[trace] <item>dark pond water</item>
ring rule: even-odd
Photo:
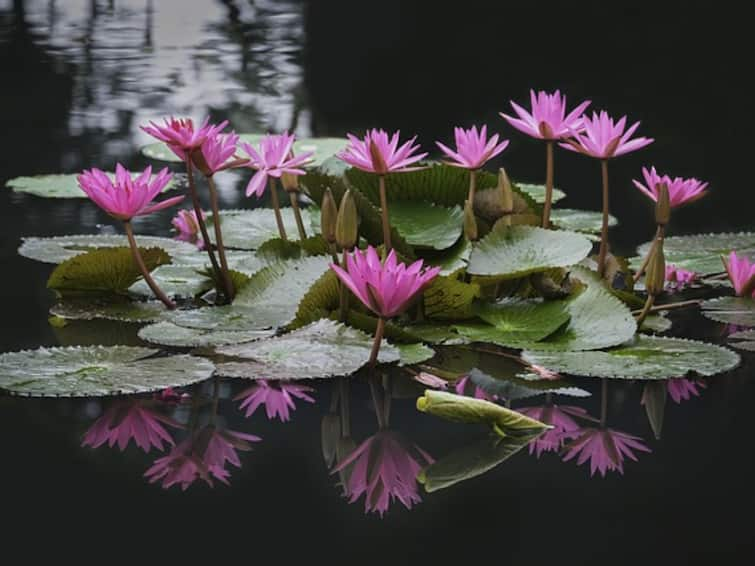
[[[688,4],[649,9],[633,4],[607,15],[599,2],[547,10],[540,6],[495,7],[470,1],[452,8],[409,2],[246,2],[198,0],[0,1],[0,124],[2,128],[0,183],[19,175],[111,167],[115,159],[134,166],[146,163],[134,149],[148,141],[137,125],[169,113],[231,120],[238,132],[293,129],[300,135],[338,135],[376,125],[419,134],[424,146],[448,137],[452,125],[486,122],[513,140],[501,161],[516,179],[541,180],[541,148],[508,130],[496,114],[531,88],[562,88],[574,99],[590,97],[597,106],[643,120],[642,132],[658,139],[650,149],[615,162],[614,212],[622,221],[614,239],[625,252],[652,234],[650,210],[629,181],[644,163],[711,181],[712,196],[676,215],[671,233],[752,229],[751,132],[754,110],[741,75],[748,38],[735,14],[715,14]],[[746,357],[741,369],[711,380],[687,400],[668,401],[661,439],[655,439],[641,402],[642,384],[609,383],[605,392],[610,427],[639,437],[650,452],[634,450],[637,461],[625,460],[623,474],[591,475],[588,463],[564,462],[557,453],[529,454],[526,448],[484,475],[431,494],[419,487],[410,510],[396,499],[383,515],[365,512],[364,496],[351,504],[323,457],[321,427],[340,418],[333,397],[340,384],[318,383],[298,401],[289,423],[267,418],[261,408],[248,418],[233,397],[247,385],[222,381],[193,388],[186,398],[144,401],[144,405],[188,426],[191,422],[262,437],[227,466],[229,483],[196,481],[184,491],[148,483],[145,473],[164,452],[81,446],[85,433],[106,410],[116,410],[118,400],[19,400],[0,396],[3,546],[100,561],[119,555],[222,558],[233,553],[243,560],[421,563],[497,560],[518,564],[682,564],[714,560],[724,564],[752,563],[753,454],[751,417],[755,394],[750,361]],[[71,343],[88,338],[49,326],[46,314],[54,299],[44,285],[50,266],[16,257],[20,236],[117,231],[91,203],[22,196],[0,191],[2,288],[4,299],[3,351]],[[485,438],[485,430],[446,423],[415,411],[416,390],[395,387],[389,430],[407,446],[417,446],[437,460]],[[568,206],[597,209],[599,172],[592,161],[558,153],[556,183],[568,192]],[[366,383],[354,382],[349,391],[350,437],[358,444],[377,433],[376,417]],[[675,333],[721,343],[725,329],[690,313],[675,314]],[[601,410],[601,382],[584,380],[580,385],[595,395],[582,399],[557,398],[558,403],[582,407],[597,418]],[[224,207],[247,206],[237,177],[228,174],[219,185]],[[137,231],[168,235],[168,215],[143,220]],[[545,404],[543,396],[513,401],[514,409]],[[104,324],[93,333],[99,340],[122,331]],[[179,443],[186,431],[163,425]]]

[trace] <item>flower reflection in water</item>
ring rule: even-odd
[[[682,401],[686,401],[690,400],[692,396],[699,397],[700,395],[698,388],[704,389],[707,386],[703,380],[691,380],[683,378],[675,378],[667,380],[667,389],[669,394],[675,403],[679,404]]]
[[[154,402],[149,400],[116,401],[85,433],[82,445],[97,448],[107,443],[110,448],[116,445],[123,452],[131,440],[146,453],[153,449],[164,450],[164,442],[171,446],[175,444],[170,434],[163,425],[180,428],[180,424],[156,411]]]
[[[165,490],[178,483],[184,491],[197,479],[201,479],[213,488],[213,478],[227,485],[230,474],[225,465],[229,462],[240,469],[241,463],[236,451],[252,451],[251,443],[261,441],[259,437],[253,435],[226,429],[220,429],[210,424],[175,446],[169,454],[156,460],[153,465],[144,474],[150,483],[160,482]]]
[[[586,428],[581,431],[581,435],[566,447],[566,453],[563,460],[568,462],[577,456],[577,464],[581,465],[589,460],[591,477],[597,470],[604,478],[607,471],[617,471],[623,475],[623,464],[626,457],[637,462],[637,458],[633,451],[651,452],[650,448],[645,445],[642,438],[619,431],[602,427],[600,428]]]
[[[520,413],[554,427],[529,443],[529,454],[535,454],[538,458],[545,452],[557,452],[563,447],[566,440],[574,439],[580,435],[581,427],[571,416],[582,418],[588,417],[586,410],[576,406],[561,406],[553,404],[547,404],[542,406],[517,408]]]
[[[307,386],[279,381],[265,380],[260,379],[255,384],[235,396],[234,400],[241,401],[239,409],[245,410],[245,416],[250,417],[261,405],[265,406],[267,418],[271,420],[277,418],[284,422],[290,421],[290,412],[296,409],[294,398],[314,404],[315,399],[309,395],[314,389]]]

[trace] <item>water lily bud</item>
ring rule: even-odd
[[[514,205],[512,184],[504,168],[499,168],[498,184],[498,188],[501,192],[502,206],[504,212],[509,213],[513,212]]]
[[[663,226],[669,222],[671,210],[669,192],[668,187],[666,183],[660,183],[658,186],[658,193],[655,212],[656,220],[656,224]]]
[[[476,241],[478,238],[477,222],[473,211],[473,207],[469,200],[465,200],[464,210],[463,225],[465,235],[469,241]]]
[[[336,242],[336,226],[338,211],[334,198],[330,189],[328,188],[324,193],[321,206],[321,229],[322,235],[327,243],[332,244]]]
[[[663,292],[665,281],[665,257],[662,242],[654,247],[646,269],[645,285],[648,295],[656,296]]]
[[[344,195],[341,201],[337,216],[335,232],[338,245],[343,249],[351,249],[356,245],[358,238],[358,214],[354,200],[350,190],[347,190]]]
[[[280,177],[283,188],[288,192],[298,192],[299,188],[298,175],[293,174],[284,172]]]

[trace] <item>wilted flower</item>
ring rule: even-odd
[[[708,182],[703,182],[695,178],[684,179],[680,177],[671,178],[669,175],[659,175],[653,166],[649,170],[643,166],[642,171],[645,182],[644,185],[637,180],[633,180],[634,185],[651,199],[657,202],[658,198],[659,184],[666,184],[669,194],[669,203],[672,208],[677,207],[683,204],[697,200],[704,196],[704,191],[708,186]]]
[[[200,249],[204,247],[204,241],[199,237],[200,229],[198,219],[196,213],[193,209],[185,209],[178,212],[176,216],[172,219],[171,223],[178,233],[176,238],[182,241],[194,242]],[[202,220],[206,217],[203,211],[201,215]]]
[[[419,168],[408,167],[427,156],[427,153],[416,154],[420,147],[414,144],[416,136],[407,141],[402,146],[398,146],[400,132],[395,132],[390,138],[385,130],[372,129],[367,132],[363,140],[358,138],[351,134],[346,134],[350,144],[343,150],[337,153],[337,157],[352,166],[361,170],[382,175],[389,173],[411,171]]]
[[[293,175],[302,175],[306,172],[300,167],[311,158],[314,152],[304,152],[294,157],[292,151],[296,135],[285,132],[279,135],[266,135],[259,143],[257,148],[243,141],[241,145],[250,158],[246,165],[256,170],[246,189],[246,197],[254,194],[259,197],[263,195],[268,177],[280,178],[282,174],[287,173]]]
[[[755,298],[755,264],[751,263],[747,257],[738,257],[736,252],[732,251],[728,257],[728,261],[724,258],[724,265],[737,296],[746,296]]]
[[[346,256],[346,270],[334,264],[330,265],[343,283],[371,310],[381,318],[390,318],[402,312],[412,298],[440,272],[440,268],[436,267],[429,268],[422,272],[423,260],[419,260],[408,266],[397,261],[395,251],[391,250],[385,261],[381,262],[375,249],[370,245],[364,253],[356,248],[353,253]]]
[[[454,166],[473,170],[480,169],[487,161],[501,153],[509,144],[509,140],[504,140],[498,143],[499,136],[495,133],[488,141],[487,134],[487,128],[484,124],[479,130],[474,126],[468,130],[458,127],[454,128],[456,151],[439,142],[435,143],[451,160],[448,164]]]
[[[577,438],[565,447],[566,453],[562,461],[569,461],[578,456],[576,464],[581,465],[590,459],[590,472],[592,477],[597,470],[604,478],[607,471],[617,471],[623,475],[623,464],[626,457],[637,462],[637,458],[632,450],[651,453],[650,448],[645,445],[642,438],[618,431],[606,428],[585,428]]]
[[[678,404],[683,400],[688,401],[692,396],[699,397],[700,393],[697,388],[706,388],[706,383],[702,380],[691,380],[683,378],[674,378],[667,380],[667,390],[672,399]]]
[[[695,272],[683,269],[671,264],[667,264],[665,268],[665,278],[669,285],[673,289],[679,289],[690,284],[697,279],[697,275]]]
[[[350,470],[350,474],[345,474],[344,494],[352,504],[363,494],[365,495],[365,513],[377,511],[382,516],[396,498],[408,509],[420,501],[416,479],[419,472],[434,461],[432,457],[417,446],[405,439],[397,433],[389,431],[381,431],[366,440],[335,467],[332,473]]]
[[[296,409],[294,397],[314,404],[315,400],[307,392],[314,392],[313,388],[293,383],[260,379],[255,382],[252,386],[244,390],[234,397],[234,400],[241,400],[240,409],[246,409],[245,416],[250,417],[260,405],[265,405],[267,419],[279,418],[283,422],[290,421],[290,412]]]
[[[572,130],[571,134],[573,138],[560,143],[561,147],[599,159],[608,159],[638,150],[654,142],[652,138],[639,137],[634,139],[630,139],[641,123],[637,121],[625,131],[626,123],[626,115],[616,122],[604,111],[598,113],[593,112],[592,119],[583,116],[583,131]]]
[[[160,193],[171,179],[171,175],[165,167],[152,179],[152,169],[149,165],[138,177],[132,178],[132,174],[119,163],[116,166],[115,181],[104,172],[95,168],[83,171],[78,177],[78,185],[92,201],[112,216],[123,221],[127,221],[136,216],[146,215],[172,206],[183,200],[183,195],[170,198],[156,203],[152,202]]]
[[[180,424],[150,408],[144,401],[130,401],[128,402],[116,402],[105,411],[86,432],[81,445],[97,448],[107,443],[110,448],[117,444],[121,451],[125,450],[131,439],[145,452],[149,452],[153,447],[159,450],[163,450],[163,441],[169,445],[174,445],[174,441],[162,424],[180,428]]]
[[[163,119],[165,123],[161,126],[151,121],[145,126],[141,126],[142,130],[161,141],[165,142],[170,149],[182,160],[186,159],[187,154],[201,147],[206,140],[222,131],[229,124],[226,120],[217,125],[209,124],[209,117],[205,119],[199,128],[195,129],[192,119],[176,119],[172,117]]]
[[[583,418],[587,416],[586,410],[577,406],[561,406],[550,404],[542,406],[517,408],[517,411],[534,419],[549,425],[553,427],[529,443],[529,454],[535,453],[538,458],[545,452],[552,452],[559,451],[563,446],[566,440],[573,439],[580,435],[581,428],[571,416]]]
[[[583,111],[591,104],[589,100],[581,103],[566,116],[566,95],[562,96],[557,89],[552,95],[544,91],[540,91],[536,94],[534,90],[530,90],[532,112],[528,112],[513,101],[509,102],[518,116],[517,118],[501,113],[500,114],[511,126],[532,137],[547,140],[563,139],[570,136],[575,131],[581,131],[583,123]]]

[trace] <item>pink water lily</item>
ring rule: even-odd
[[[596,158],[605,160],[638,150],[652,143],[655,139],[642,137],[631,139],[641,122],[637,122],[626,129],[627,120],[625,115],[616,122],[604,111],[599,113],[593,112],[591,120],[587,115],[583,117],[582,131],[572,129],[571,134],[572,138],[558,145],[564,148]]]
[[[669,194],[669,203],[672,208],[700,199],[705,195],[705,190],[708,186],[708,182],[703,182],[695,178],[684,179],[680,177],[676,177],[672,178],[668,175],[659,175],[654,166],[649,169],[642,167],[642,173],[644,178],[645,184],[643,184],[637,180],[633,180],[633,184],[646,195],[656,202],[658,198],[659,184],[666,184]]]
[[[154,122],[150,121],[148,125],[141,126],[142,130],[159,140],[165,142],[169,149],[181,159],[186,160],[187,155],[200,148],[208,138],[217,135],[228,125],[228,120],[216,125],[209,123],[209,117],[205,119],[199,128],[195,128],[193,121],[188,118],[178,119],[171,117],[163,119],[163,125],[159,125]]]
[[[294,175],[302,175],[306,173],[300,167],[310,159],[314,152],[304,152],[293,157],[292,150],[296,135],[285,133],[277,135],[265,135],[256,148],[247,142],[242,142],[241,146],[250,158],[246,165],[256,171],[246,188],[246,195],[250,196],[253,194],[260,198],[264,193],[266,183],[269,177],[280,178],[283,173]]]
[[[637,457],[633,451],[651,452],[650,448],[645,445],[642,438],[619,431],[606,428],[587,428],[582,430],[579,436],[565,447],[566,452],[563,461],[570,461],[576,457],[578,466],[590,460],[590,476],[594,475],[597,470],[604,478],[607,471],[617,471],[623,475],[623,465],[626,457],[637,462]]]
[[[172,177],[167,168],[162,169],[158,174],[152,177],[152,169],[149,165],[142,173],[135,177],[118,162],[114,180],[104,172],[95,168],[83,171],[78,177],[78,185],[95,204],[117,219],[128,221],[133,217],[145,215],[170,207],[183,200],[183,195],[170,198],[153,204],[154,199],[160,194]]]
[[[425,467],[434,462],[432,457],[416,445],[394,432],[388,430],[379,432],[365,441],[335,467],[331,473],[350,471],[346,475],[346,482],[343,486],[344,494],[349,499],[349,503],[353,503],[365,494],[365,513],[378,512],[382,517],[393,501],[398,500],[408,509],[421,501],[416,480],[418,474]]]
[[[555,452],[560,450],[566,441],[578,437],[582,429],[572,417],[585,418],[587,414],[586,410],[577,406],[560,406],[552,404],[542,405],[544,406],[518,408],[517,411],[530,417],[553,427],[529,443],[529,454],[535,454],[538,459],[545,452]]]
[[[689,401],[693,396],[698,397],[700,396],[699,388],[703,389],[707,387],[705,382],[702,380],[691,380],[683,378],[672,378],[667,381],[667,390],[674,402],[678,404],[682,401]]]
[[[163,425],[180,428],[180,424],[156,411],[143,401],[116,402],[108,408],[85,433],[82,445],[97,448],[107,443],[110,448],[116,445],[123,452],[131,440],[145,452],[149,452],[152,448],[163,451],[165,443],[172,446],[174,442],[171,436]]]
[[[200,478],[213,488],[213,478],[227,485],[230,474],[225,465],[229,463],[240,469],[241,464],[237,451],[252,451],[251,442],[259,442],[260,438],[253,435],[235,431],[218,429],[214,426],[207,426],[191,437],[186,439],[174,447],[169,454],[156,460],[144,475],[151,483],[161,482],[162,488],[167,489],[174,485],[180,485],[183,491]]]
[[[509,101],[518,117],[510,116],[504,113],[499,113],[511,126],[531,137],[546,140],[558,140],[571,136],[574,131],[581,131],[583,124],[583,113],[592,101],[587,100],[579,104],[567,115],[566,110],[566,97],[557,90],[552,94],[542,91],[536,92],[530,89],[531,113],[526,110],[513,101]]]
[[[665,278],[670,288],[677,290],[689,285],[696,280],[698,276],[695,272],[683,269],[671,264],[667,264],[665,268]]]
[[[203,174],[208,177],[219,171],[244,164],[244,160],[240,159],[232,162],[231,159],[236,153],[239,137],[234,131],[229,133],[213,133],[208,136],[197,151],[192,152],[192,161]]]
[[[505,150],[509,143],[507,139],[498,143],[499,137],[497,133],[488,139],[487,134],[487,126],[483,125],[478,131],[475,125],[468,130],[458,127],[454,128],[454,132],[456,147],[455,151],[440,142],[435,143],[452,161],[446,163],[452,166],[475,170],[483,167],[485,163]]]
[[[745,296],[755,298],[755,263],[751,263],[749,259],[745,256],[739,257],[733,250],[728,257],[723,262],[731,282],[735,290],[736,296]]]
[[[330,268],[335,271],[340,280],[352,291],[363,304],[382,319],[394,317],[404,310],[412,298],[440,273],[440,267],[431,267],[422,272],[423,260],[418,260],[410,265],[398,262],[395,251],[391,251],[382,263],[375,249],[370,245],[364,253],[357,249],[351,254],[346,256],[346,270],[332,263]]]
[[[177,232],[176,238],[181,241],[194,242],[200,249],[204,247],[204,243],[200,237],[200,231],[198,218],[194,210],[185,209],[179,211],[175,217],[170,221]],[[202,220],[206,217],[203,211],[201,215]]]
[[[389,137],[388,133],[381,129],[372,129],[367,132],[363,140],[351,134],[347,134],[349,143],[345,149],[337,153],[337,157],[353,167],[365,171],[383,175],[390,173],[411,171],[419,168],[410,166],[426,157],[427,153],[415,153],[420,149],[419,145],[415,145],[416,136],[405,142],[399,148],[399,130]]]
[[[315,391],[311,387],[289,382],[266,380],[262,379],[257,381],[250,387],[245,389],[233,398],[236,400],[241,400],[240,409],[245,409],[245,416],[250,417],[261,405],[265,406],[267,418],[271,420],[277,418],[284,423],[290,420],[290,412],[296,409],[294,398],[312,403],[316,400],[307,393]]]

